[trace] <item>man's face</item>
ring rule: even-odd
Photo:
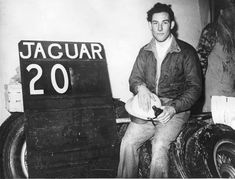
[[[226,21],[227,25],[229,25],[229,28],[234,28],[235,26],[235,17],[234,19],[235,13],[235,7],[233,6],[230,7],[223,10],[221,10],[220,14],[221,14],[224,20]]]
[[[153,37],[159,42],[163,42],[169,37],[171,33],[171,29],[173,29],[174,25],[174,21],[171,22],[169,16],[169,14],[165,12],[159,12],[161,13],[157,13],[153,14],[152,18],[152,22],[150,24],[150,28],[152,32]]]

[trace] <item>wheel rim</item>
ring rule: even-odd
[[[24,141],[24,143],[22,147],[21,154],[21,164],[23,172],[26,177],[27,179],[28,177],[28,173],[27,158],[27,154],[26,145],[26,141]]]
[[[213,154],[214,162],[219,177],[224,178],[235,178],[235,144],[233,141],[227,140],[221,140],[223,141],[219,141],[215,146]]]

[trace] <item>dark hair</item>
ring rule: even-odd
[[[215,6],[219,7],[217,8],[220,9],[224,9],[232,7],[230,6],[235,6],[235,0],[216,0],[215,2]]]
[[[170,21],[174,21],[174,13],[171,8],[171,5],[170,5],[159,3],[155,4],[147,13],[147,19],[150,23],[152,21],[152,17],[154,13],[156,13],[165,12],[169,14],[170,20]]]
[[[223,50],[229,52],[230,54],[235,45],[235,24],[233,19],[234,17],[234,13],[235,9],[231,10],[228,10],[224,9],[224,12],[226,11],[227,12],[225,16],[225,14],[220,14],[217,21],[217,29],[216,27],[217,33],[217,39],[223,46]],[[234,6],[233,8],[235,8]]]

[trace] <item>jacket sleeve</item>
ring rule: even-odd
[[[208,64],[208,57],[212,50],[215,45],[216,41],[216,29],[215,24],[208,24],[202,31],[200,37],[197,47],[197,51],[199,58],[202,69],[203,75],[207,74],[206,73],[207,68]]]
[[[144,76],[145,72],[144,73],[145,65],[145,60],[143,52],[142,54],[142,49],[141,49],[137,57],[132,70],[131,74],[129,78],[130,91],[134,94],[137,94],[138,91],[137,91],[138,86],[143,85],[145,85],[146,87],[145,80],[145,74]]]
[[[201,95],[202,87],[202,74],[199,60],[196,51],[193,49],[187,53],[187,57],[185,59],[184,64],[185,84],[185,89],[183,93],[175,99],[169,102],[167,105],[173,106],[178,114],[179,111],[180,112],[188,110],[192,107],[194,103],[198,100]]]

